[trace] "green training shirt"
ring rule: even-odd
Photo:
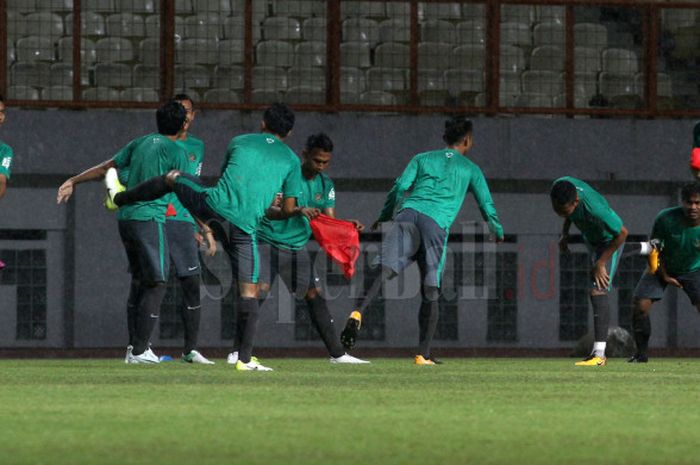
[[[185,171],[187,169],[185,152],[181,146],[161,134],[153,133],[133,140],[117,153],[113,158],[116,167],[122,173],[121,177],[128,176],[126,187],[130,189],[140,183],[157,176],[161,176],[174,169]],[[153,201],[143,202],[138,202],[121,207],[118,212],[118,220],[156,221],[164,224],[167,205],[173,196],[169,194]]]
[[[569,218],[574,225],[579,229],[587,243],[595,247],[605,245],[614,239],[621,231],[623,223],[619,216],[611,209],[606,199],[588,184],[576,178],[567,176],[555,180],[553,185],[561,181],[567,181],[573,184],[576,188],[580,202]]]
[[[300,215],[283,220],[271,220],[267,218],[263,218],[257,232],[259,239],[279,248],[298,250],[304,247],[310,238],[311,232],[310,225],[306,217]],[[335,192],[333,183],[330,178],[322,173],[311,179],[302,178],[302,187],[300,195],[297,199],[297,205],[303,207],[317,208],[321,210],[335,207]]]
[[[499,238],[503,238],[503,229],[498,216],[486,181],[479,167],[457,151],[448,148],[417,154],[409,163],[388,194],[384,207],[379,216],[379,221],[387,221],[391,219],[397,206],[399,211],[410,208],[431,217],[441,228],[448,230],[454,221],[468,192],[474,195],[483,218],[488,224],[491,231]],[[410,190],[408,196],[403,200],[404,193]]]
[[[206,202],[216,213],[248,234],[254,234],[267,209],[272,203],[277,192],[282,192],[283,196],[298,198],[301,190],[301,172],[299,159],[291,149],[274,135],[267,133],[255,133],[236,137],[231,140],[228,146],[221,177],[215,187],[208,189]]]
[[[690,226],[681,206],[662,210],[656,217],[652,230],[651,239],[658,239],[664,245],[661,253],[662,259],[668,273],[673,276],[694,272],[700,270],[700,226]]]
[[[0,142],[0,175],[4,175],[9,180],[10,178],[13,159],[13,152],[12,148],[8,145],[1,141]]]
[[[186,155],[186,164],[187,168],[183,171],[188,174],[200,177],[204,155],[204,145],[203,141],[189,134],[186,139],[176,141],[176,143],[185,149]],[[176,216],[167,216],[166,220],[184,221],[195,224],[195,221],[187,209],[183,206],[174,194],[171,199],[171,203],[176,212]]]

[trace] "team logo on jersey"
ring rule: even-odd
[[[334,188],[333,188],[329,191],[328,198],[330,200],[335,200],[335,196],[336,196]]]
[[[8,169],[9,169],[11,165],[12,159],[11,157],[4,157],[2,161],[2,167]]]
[[[445,152],[446,158],[452,158],[452,156],[455,155],[451,152]]]
[[[322,200],[322,194],[320,193],[316,193],[315,196],[315,200],[318,202]]]
[[[268,137],[267,139],[266,137],[266,142],[269,144],[271,144],[275,142],[274,138],[272,138]]]
[[[191,161],[193,162],[196,161],[196,155],[193,153],[191,153],[188,155],[190,160]]]

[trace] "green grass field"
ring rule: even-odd
[[[0,361],[0,464],[141,464],[156,465],[193,464],[424,464],[700,464],[700,361],[687,359],[655,359],[647,365],[631,365],[615,359],[605,368],[579,368],[569,359],[450,359],[438,367],[416,367],[407,359],[378,359],[369,366],[331,366],[324,360],[285,360],[264,360],[277,371],[270,373],[237,373],[220,360],[212,367],[165,363],[158,366],[128,366],[117,360]]]

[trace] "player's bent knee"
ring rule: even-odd
[[[306,294],[305,297],[306,300],[312,300],[319,296],[321,291],[317,288],[313,287],[313,288],[308,289]]]
[[[435,302],[439,300],[440,294],[440,288],[433,286],[423,286],[421,290],[422,294],[423,300],[427,302]]]

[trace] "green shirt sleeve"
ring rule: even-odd
[[[412,187],[416,179],[418,171],[418,157],[414,157],[409,163],[402,174],[397,178],[392,189],[388,194],[383,208],[379,216],[378,221],[381,222],[387,221],[392,219],[394,211],[398,203],[402,200],[404,193]]]
[[[298,162],[292,165],[283,183],[282,189],[282,193],[284,198],[291,198],[289,197],[299,198],[302,188],[302,180],[301,167]]]
[[[0,175],[4,175],[8,180],[10,179],[12,163],[13,159],[13,152],[10,146],[3,144],[0,147]]]
[[[592,202],[591,207],[591,213],[602,228],[612,235],[615,236],[619,235],[623,225],[621,218],[607,205],[602,205],[598,202]]]
[[[474,196],[483,218],[488,224],[490,231],[500,239],[504,237],[503,229],[492,199],[488,185],[482,172],[478,167],[474,166],[472,178],[470,182],[469,189]]]
[[[138,138],[131,141],[121,149],[113,156],[113,160],[117,168],[121,170],[127,168],[131,163],[131,157],[133,152],[141,138]],[[126,176],[128,180],[128,172]]]
[[[324,203],[323,208],[335,208],[336,200],[336,195],[335,191],[334,184],[330,178],[326,177],[325,179],[326,183],[326,188],[324,194]]]

